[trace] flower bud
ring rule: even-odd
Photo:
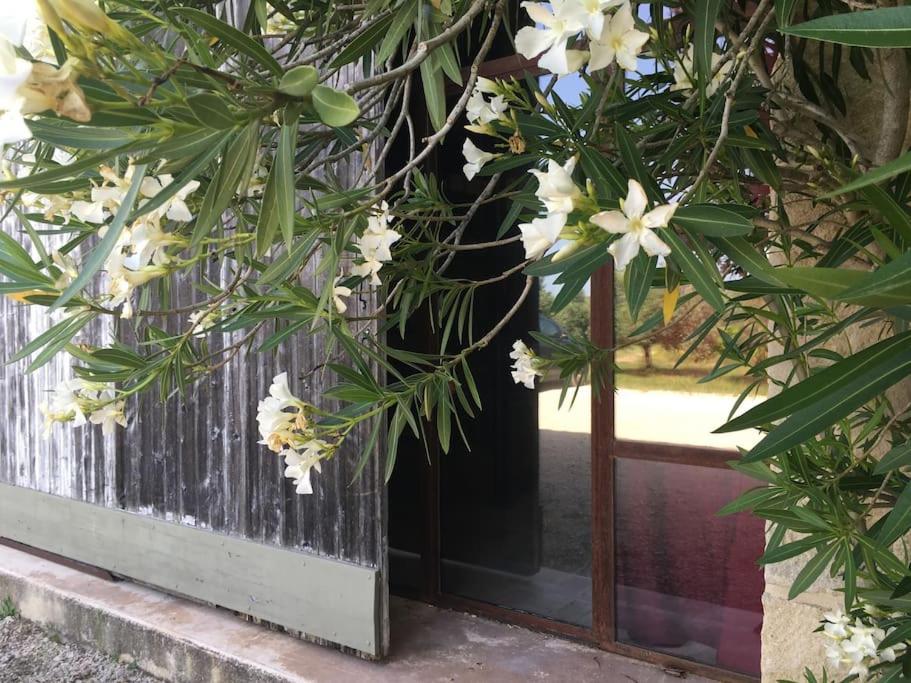
[[[39,0],[39,6],[46,21],[50,26],[51,22],[47,16],[48,12],[53,12],[54,17],[65,21],[75,28],[89,32],[106,33],[110,31],[114,22],[97,6],[93,0]]]
[[[495,129],[491,125],[487,124],[470,124],[463,127],[470,132],[474,132],[474,133],[492,136],[496,136],[497,134]]]
[[[559,251],[556,252],[552,258],[552,262],[557,262],[569,256],[579,249],[582,244],[582,240],[575,240],[562,247]]]
[[[519,132],[517,132],[509,138],[509,145],[510,149],[513,154],[521,154],[525,152],[526,148],[526,142]]]

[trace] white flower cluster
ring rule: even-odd
[[[186,244],[182,237],[163,231],[160,223],[165,219],[181,222],[191,221],[193,217],[186,203],[186,198],[199,187],[199,181],[191,181],[159,206],[141,216],[131,225],[124,229],[106,262],[105,267],[109,277],[108,304],[114,307],[122,305],[121,318],[132,318],[132,294],[135,289],[153,279],[167,274],[171,259],[166,250],[168,246]],[[121,178],[111,167],[104,166],[99,170],[104,182],[91,189],[91,201],[75,200],[70,207],[71,214],[85,223],[102,224],[119,209],[132,183],[134,167],[130,164]],[[139,209],[174,181],[170,174],[143,177],[139,190]],[[103,226],[98,232],[102,236],[107,227]]]
[[[542,361],[522,340],[516,340],[509,355],[513,361],[511,374],[515,383],[522,384],[529,389],[535,389],[534,383],[537,378],[543,376]]]
[[[125,427],[127,423],[124,413],[124,401],[116,399],[116,392],[106,384],[90,382],[79,378],[73,378],[60,383],[52,390],[49,400],[39,404],[39,410],[43,414],[45,422],[44,435],[49,436],[55,423],[73,422],[74,426],[81,426],[87,423],[102,425],[102,430],[105,435],[113,434],[115,423]]]
[[[538,26],[521,28],[514,39],[517,51],[530,60],[541,54],[538,65],[556,75],[564,75],[577,71],[587,63],[589,72],[605,68],[615,62],[623,69],[634,71],[637,67],[637,58],[650,34],[636,30],[629,0],[551,0],[547,3],[523,2],[522,6]],[[588,50],[569,48],[569,41],[580,42],[583,36],[588,40]],[[608,11],[619,6],[613,14]]]
[[[694,51],[692,43],[686,51],[674,65],[673,75],[676,83],[671,87],[671,91],[680,91],[689,92],[695,89],[694,80],[695,74]],[[729,60],[719,67],[720,55],[712,53],[710,69],[713,73],[717,67],[717,72],[711,78],[705,89],[707,97],[713,96],[732,70],[734,65],[733,60]]]
[[[495,81],[483,77],[479,77],[466,107],[466,117],[469,122],[465,129],[476,133],[488,135],[496,135],[495,131],[490,125],[493,121],[505,120],[508,107],[505,96]],[[462,150],[466,162],[462,169],[466,177],[470,181],[479,173],[485,164],[502,155],[495,153],[487,152],[477,147],[470,138],[466,138]],[[485,95],[491,96],[489,100]]]
[[[826,646],[827,657],[833,666],[839,668],[849,668],[848,675],[856,675],[862,679],[868,675],[870,667],[881,662],[893,662],[905,647],[903,643],[880,650],[880,644],[885,638],[887,634],[885,630],[858,617],[852,622],[850,617],[839,611],[824,614],[823,632],[832,640]]]
[[[384,264],[392,260],[391,246],[401,238],[401,234],[387,226],[394,220],[390,213],[387,203],[383,201],[379,208],[374,210],[368,218],[368,224],[362,236],[356,239],[355,245],[361,254],[361,261],[352,267],[352,273],[360,277],[370,277],[370,284],[377,286],[382,284],[378,274]]]
[[[627,199],[620,201],[621,210],[601,211],[589,216],[588,221],[608,232],[623,236],[611,243],[608,249],[614,258],[616,269],[621,272],[638,253],[640,246],[650,256],[667,256],[671,250],[655,233],[654,228],[666,228],[676,209],[676,204],[660,205],[647,212],[648,200],[642,186],[635,180],[629,179]],[[519,225],[526,258],[538,258],[557,242],[568,220],[569,215],[586,203],[583,192],[574,182],[572,176],[577,161],[573,158],[561,165],[550,159],[546,172],[535,169],[530,171],[538,180],[539,184],[535,194],[544,206],[547,215]],[[570,242],[553,257],[558,259],[572,251],[576,246]]]
[[[293,395],[288,386],[287,373],[281,373],[274,377],[268,396],[259,402],[257,417],[261,442],[286,460],[285,476],[292,479],[297,494],[309,494],[313,492],[311,481],[311,469],[321,473],[321,460],[331,454],[334,447],[323,440],[316,438],[307,414],[309,407],[306,403]]]

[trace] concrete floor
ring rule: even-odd
[[[651,665],[527,630],[410,601],[393,599],[391,611],[392,646],[389,658],[382,663],[369,662],[241,620],[229,612],[206,607],[129,582],[112,582],[0,545],[0,597],[11,597],[23,617],[54,628],[63,638],[86,643],[115,657],[128,654],[139,667],[166,681],[226,681],[403,682],[429,683],[439,681],[511,683],[541,680],[581,683],[592,681],[632,683],[669,683],[680,678]],[[698,683],[706,680],[692,675],[687,680]]]

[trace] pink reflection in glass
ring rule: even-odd
[[[716,512],[740,493],[756,483],[731,470],[643,460],[616,459],[616,598],[617,640],[732,670],[759,676],[763,574],[756,561],[763,550],[764,528],[762,521],[746,514],[718,518]]]

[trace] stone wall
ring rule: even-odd
[[[825,651],[826,637],[815,632],[825,612],[839,608],[843,602],[842,594],[835,591],[841,581],[829,578],[827,572],[808,590],[793,600],[787,600],[790,586],[809,555],[782,562],[765,568],[766,589],[763,596],[764,618],[762,637],[762,682],[786,680],[801,681],[806,667],[819,674],[826,665]],[[911,136],[911,120],[908,115],[909,96],[906,56],[902,51],[879,51],[875,62],[869,65],[870,81],[863,80],[854,71],[845,57],[842,64],[840,82],[846,96],[848,115],[836,119],[855,138],[863,156],[880,164],[896,156],[895,145],[884,144],[894,133],[898,117],[903,116],[906,136],[902,150],[907,149]],[[773,112],[773,126],[791,136],[799,129],[809,142],[820,137],[819,129],[812,122],[787,111]],[[872,326],[861,330],[856,328],[832,343],[832,347],[842,352],[850,348],[856,351],[877,341],[880,330]],[[819,217],[821,212],[809,202],[787,196],[788,216],[792,225],[804,223]],[[787,59],[782,59],[773,75],[776,84],[797,93]],[[907,402],[911,397],[911,382],[907,381],[893,388],[890,398]],[[826,238],[825,231],[813,231],[815,235]],[[835,232],[839,226],[831,224],[828,231]],[[906,101],[896,101],[902,92]],[[850,221],[850,216],[842,216],[841,221]],[[777,260],[784,261],[780,253]]]

